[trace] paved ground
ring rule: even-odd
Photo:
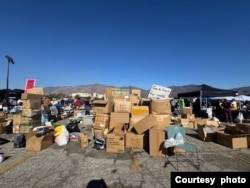
[[[48,187],[76,188],[95,187],[87,185],[92,181],[103,179],[109,188],[166,188],[170,187],[171,172],[177,172],[176,163],[168,164],[165,167],[165,159],[162,157],[151,157],[143,150],[135,150],[127,149],[123,154],[108,153],[103,150],[97,150],[93,148],[93,139],[90,143],[90,146],[85,149],[80,149],[77,140],[73,140],[66,146],[59,146],[55,144],[39,152],[29,152],[22,148],[14,148],[12,142],[0,146],[0,151],[5,153],[6,159],[0,165],[0,187],[7,188],[13,188]],[[178,171],[183,172],[250,172],[250,148],[242,149],[231,149],[212,142],[204,142],[196,138],[197,134],[195,131],[189,131],[188,140],[196,144],[199,150],[199,154],[200,170],[193,165],[194,159],[192,163],[184,162],[180,164]],[[80,130],[89,134],[91,131],[91,126],[86,126]],[[2,134],[0,138],[7,138],[13,141],[13,135]],[[66,123],[65,120],[60,123]],[[174,159],[174,156],[169,159]]]

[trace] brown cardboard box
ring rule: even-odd
[[[140,99],[141,95],[141,90],[139,89],[132,89],[131,92],[131,94],[139,97]]]
[[[132,117],[139,116],[145,116],[149,114],[149,106],[132,106],[131,109],[131,115]]]
[[[94,113],[111,113],[113,111],[114,103],[113,101],[109,100],[95,100],[92,102],[93,106],[92,109]]]
[[[210,125],[216,127],[220,126],[219,125],[219,122],[217,121],[210,120],[206,120],[206,125]]]
[[[41,102],[43,95],[37,94],[27,93],[23,93],[21,94],[21,98],[22,100],[33,99],[39,99]]]
[[[243,118],[242,123],[250,123],[250,119],[244,119]]]
[[[203,125],[199,125],[197,126],[198,130],[197,128],[198,134],[198,138],[206,142],[217,142],[217,133],[218,129],[216,127]]]
[[[41,99],[28,99],[26,100],[22,100],[23,104],[22,107],[23,105],[23,109],[37,109],[41,108]]]
[[[50,134],[44,136],[38,137],[35,135],[32,136],[26,140],[26,150],[31,151],[40,151],[46,148],[54,143],[54,132],[53,132],[49,133]]]
[[[149,131],[149,155],[152,156],[161,156],[164,149],[164,142],[166,139],[166,130],[164,130],[156,128],[151,128]]]
[[[185,119],[181,118],[181,125],[182,123],[183,127],[193,129],[197,129],[197,124],[195,120],[193,120]]]
[[[181,114],[181,118],[191,120],[195,120],[195,114]]]
[[[193,109],[190,107],[183,107],[182,110],[182,114],[193,114]]]
[[[150,105],[150,112],[154,114],[171,114],[171,109],[170,100],[168,99],[162,99],[160,100],[151,100]]]
[[[84,133],[79,133],[78,137],[78,141],[80,146],[80,148],[84,148],[88,147],[89,143],[88,139],[88,135]]]
[[[124,153],[125,147],[125,136],[123,132],[121,131],[114,131],[112,132],[108,134],[107,133],[106,144],[106,152],[113,153]]]
[[[170,126],[171,118],[169,114],[153,114],[153,117],[154,115],[156,121],[154,127],[158,127],[157,128],[165,130],[167,126],[168,128],[169,124]]]
[[[144,149],[144,142],[145,144],[144,140],[145,138],[144,136],[146,135],[142,134],[137,134],[129,131],[129,133],[128,131],[125,135],[125,147],[127,148],[131,148]]]
[[[113,128],[121,130],[121,128],[122,130],[124,125],[129,123],[129,118],[130,114],[127,112],[120,113],[116,112],[111,112],[110,117],[109,130],[113,129]]]
[[[240,123],[236,124],[237,129],[242,130],[244,134],[247,134],[247,138],[248,148],[250,148],[250,123],[245,123],[239,124]]]
[[[105,138],[106,137],[104,133],[105,129],[103,128],[97,127],[93,127],[92,130],[92,134],[94,137],[95,138]]]
[[[38,109],[22,109],[22,116],[26,116],[29,117],[37,115],[41,116],[41,109],[40,108]]]
[[[233,149],[243,148],[247,148],[247,137],[244,135],[233,135],[225,133],[223,132],[225,131],[217,131],[217,142],[222,145],[229,147]]]
[[[146,117],[144,116],[135,116],[130,118],[129,127],[129,131],[133,129],[132,128],[135,126],[133,125],[142,119]]]
[[[0,134],[6,133],[6,125],[7,121],[1,121],[0,124]]]
[[[111,112],[110,115],[110,122],[116,122],[129,123],[130,114],[127,112]]]
[[[130,100],[122,99],[115,99],[114,102],[114,112],[125,112],[130,113],[131,111],[131,107],[132,105]]]
[[[31,88],[33,89],[29,89],[28,88],[27,93],[34,94],[44,95],[44,91],[43,88]]]
[[[151,114],[148,115],[144,117],[144,118],[140,120],[136,123],[134,124],[134,128],[138,134],[141,134],[148,130],[156,124],[156,122],[155,117]]]
[[[136,105],[140,104],[139,103],[139,97],[136,95],[130,94],[129,99],[131,102],[131,104]]]

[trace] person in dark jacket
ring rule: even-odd
[[[223,110],[224,114],[225,121],[228,123],[233,123],[232,112],[231,106],[230,102],[229,102],[225,99],[223,99],[221,106]]]

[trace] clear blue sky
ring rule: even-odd
[[[36,79],[36,87],[61,86],[70,86],[87,85],[96,83],[119,87],[124,86],[134,86],[144,89],[150,89],[153,84],[167,87],[172,86],[181,86],[191,84],[204,84],[223,89],[250,86],[250,0],[244,0],[119,0],[0,0],[0,89],[6,89],[7,65],[6,53],[16,61],[14,65],[10,64],[9,89],[24,89],[26,80],[30,78]]]

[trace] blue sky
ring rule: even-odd
[[[7,65],[6,53],[16,61],[14,65],[10,64],[9,89],[24,89],[26,79],[36,79],[36,87],[61,86],[70,86],[87,85],[96,83],[119,87],[124,86],[134,86],[144,89],[150,89],[153,84],[167,87],[172,86],[181,86],[191,84],[204,84],[223,89],[250,86],[249,72],[250,68],[250,1],[246,0],[122,0],[0,0],[0,89],[6,89]]]

